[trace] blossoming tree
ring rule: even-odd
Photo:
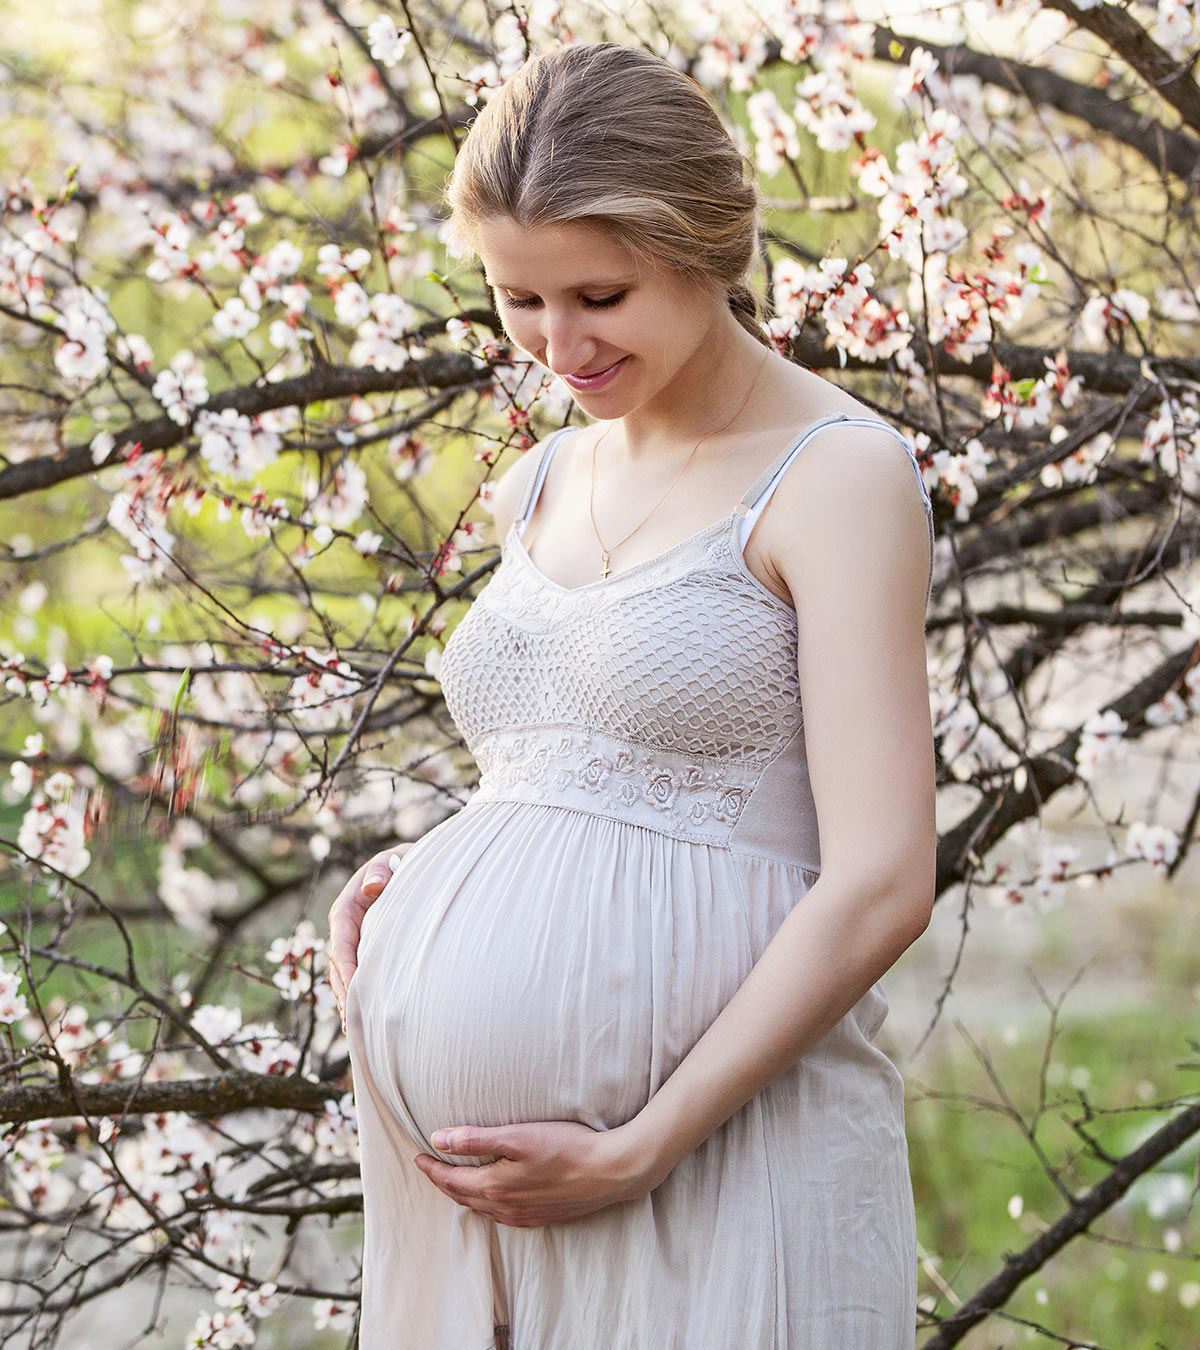
[[[345,1044],[324,971],[323,914],[343,880],[371,851],[420,834],[463,804],[475,774],[438,697],[443,639],[498,560],[487,517],[494,475],[573,411],[569,390],[509,347],[480,277],[447,229],[439,190],[465,126],[535,46],[596,37],[650,44],[709,90],[763,182],[762,324],[778,351],[840,380],[914,437],[940,527],[928,645],[941,786],[938,894],[967,916],[981,897],[1036,915],[1072,884],[1130,867],[1174,875],[1194,837],[1200,799],[1125,814],[1106,791],[1136,742],[1182,771],[1192,763],[1200,687],[1195,575],[1200,444],[1200,255],[1193,213],[1200,176],[1199,16],[1195,0],[953,2],[918,21],[794,0],[512,6],[286,0],[103,4],[69,26],[44,24],[54,0],[0,34],[0,503],[0,667],[4,701],[0,969],[5,1234],[14,1244],[0,1326],[25,1345],[50,1346],[118,1288],[165,1285],[193,1291],[191,1346],[252,1345],[265,1318],[296,1316],[335,1345],[353,1333],[357,1142]],[[1004,1310],[1026,1281],[1107,1215],[1135,1180],[1200,1131],[1200,1100],[1180,1091],[1136,1151],[1118,1155],[1079,1117],[1080,1151],[1057,1218],[975,1290],[923,1283],[923,1346],[949,1347]],[[1111,846],[1093,858],[1034,828],[1053,797],[1073,800],[1106,828]]]

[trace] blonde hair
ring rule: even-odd
[[[757,257],[759,202],[753,163],[738,149],[702,89],[670,63],[642,49],[607,41],[570,43],[538,52],[494,94],[473,122],[459,150],[444,194],[456,235],[469,244],[475,227],[493,217],[507,216],[524,228],[576,220],[600,228],[642,262],[724,290],[737,322],[765,346],[772,345],[760,325],[760,300],[749,279]]]

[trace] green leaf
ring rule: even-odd
[[[192,671],[190,666],[183,672],[173,700],[172,709],[172,716],[177,717],[190,686]]]

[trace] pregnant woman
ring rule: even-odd
[[[615,43],[582,43],[538,53],[485,105],[461,147],[448,189],[455,230],[481,261],[510,341],[567,382],[587,422],[562,428],[524,454],[494,489],[501,562],[447,642],[440,674],[448,708],[482,774],[466,805],[393,859],[379,854],[352,878],[331,909],[334,986],[346,1020],[360,1125],[365,1223],[361,1347],[382,1350],[912,1350],[915,1324],[916,1240],[899,1071],[873,1042],[888,1007],[879,979],[927,926],[935,888],[934,761],[923,638],[933,543],[930,501],[909,440],[846,393],[774,352],[753,316],[758,196],[747,164],[699,87],[663,59]]]

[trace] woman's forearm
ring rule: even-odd
[[[824,872],[790,912],[733,998],[638,1115],[620,1128],[626,1143],[649,1173],[661,1179],[757,1092],[784,1073],[848,1012],[927,926],[933,889],[909,876],[885,883],[844,880]]]

